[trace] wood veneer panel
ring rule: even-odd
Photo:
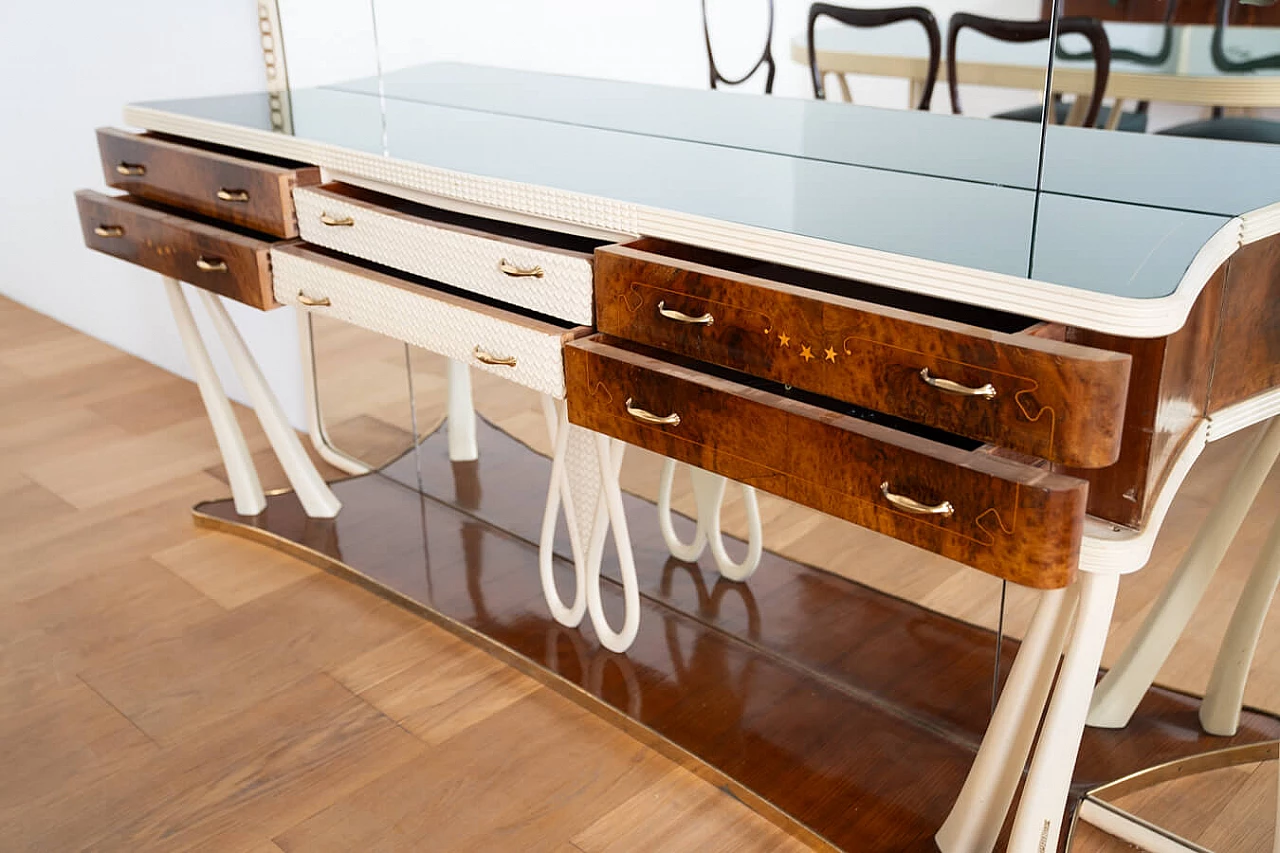
[[[1130,360],[1125,354],[1073,345],[1030,334],[1014,334],[969,324],[984,322],[983,312],[917,297],[920,311],[954,312],[967,323],[903,309],[910,298],[899,294],[880,294],[892,304],[874,304],[875,287],[832,279],[826,286],[849,288],[859,299],[820,291],[820,283],[793,284],[780,277],[814,275],[763,266],[754,274],[714,266],[752,262],[655,240],[640,240],[628,245],[597,248],[595,277],[597,328],[602,332],[773,380],[1032,455],[1081,467],[1102,467],[1115,462],[1118,455]],[[976,389],[989,384],[997,391],[992,399],[948,393],[927,385],[920,374],[925,368],[933,376]],[[694,317],[710,315],[710,324],[689,324],[661,316],[659,306]],[[1003,327],[1023,325],[1016,318],[990,311],[986,321]]]
[[[282,238],[298,237],[298,226],[292,196],[293,187],[320,183],[320,171],[317,167],[269,163],[147,135],[134,134],[110,128],[100,128],[97,137],[106,185],[146,198]],[[142,174],[121,174],[125,172],[142,170]]]
[[[86,190],[75,193],[85,245],[91,248],[263,310],[277,307],[273,292],[269,254],[270,242],[185,218],[161,208],[153,207],[128,197],[112,197]],[[201,269],[201,261],[216,266],[220,264],[225,268]]]
[[[594,336],[570,343],[565,349],[567,401],[572,422],[789,499],[1026,586],[1049,589],[1070,584],[1076,567],[1083,524],[1085,486],[1081,481],[971,450],[949,446],[703,373]],[[882,485],[929,506],[949,501],[955,510],[951,515],[915,515],[895,508],[881,493]],[[660,415],[677,412],[682,420],[675,426],[647,425],[627,413],[624,400]]]
[[[1228,264],[1209,409],[1210,413],[1280,385],[1280,236],[1241,247]]]
[[[339,574],[338,558],[359,574],[347,574],[490,650],[730,791],[801,838],[851,851],[928,850],[970,763],[987,720],[995,635],[766,552],[760,572],[746,585],[709,582],[715,567],[675,563],[654,548],[636,552],[644,612],[636,643],[626,656],[605,652],[589,629],[567,629],[549,619],[538,582],[536,547],[476,518],[482,512],[517,513],[496,520],[514,526],[545,493],[545,481],[530,474],[547,460],[482,423],[480,461],[451,469],[442,430],[418,448],[427,472],[458,473],[457,481],[439,476],[428,487],[472,504],[466,514],[378,473],[333,484],[345,508],[336,520],[307,519],[292,493],[270,496],[266,513],[251,519],[237,517],[229,499],[202,504],[197,511],[217,526],[276,543],[305,543],[305,555]],[[1171,758],[1280,736],[1280,720],[1247,710],[1236,738],[1212,738],[1199,731],[1195,699],[1153,688],[1125,731],[1087,729],[1072,784],[1075,793]],[[653,505],[627,495],[636,543],[659,541]],[[822,640],[846,672],[810,665]],[[615,582],[605,581],[605,608],[616,615],[621,596]],[[951,728],[938,727],[936,707],[959,707]],[[554,572],[567,585],[573,569],[557,559]],[[1013,659],[1018,643],[1004,641],[1004,661]]]
[[[1222,267],[1205,287],[1181,330],[1163,338],[1132,339],[1076,328],[1067,328],[1068,339],[1085,345],[1128,353],[1133,359],[1119,460],[1109,467],[1096,470],[1064,468],[1065,472],[1089,481],[1088,514],[1128,527],[1140,527],[1150,508],[1150,503],[1177,452],[1206,413],[1218,342],[1223,290],[1227,272]]]

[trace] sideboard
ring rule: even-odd
[[[273,131],[266,94],[129,105],[123,120],[143,132],[98,131],[105,182],[126,195],[77,194],[86,245],[162,274],[230,476],[235,512],[250,536],[269,528],[269,507],[178,281],[198,288],[309,519],[352,512],[311,466],[218,298],[326,315],[450,358],[449,458],[460,463],[478,454],[468,371],[487,371],[540,393],[554,450],[541,521],[538,566],[549,613],[566,628],[588,622],[605,649],[625,654],[640,630],[641,596],[618,471],[628,444],[695,468],[699,535],[688,553],[664,530],[671,553],[692,560],[709,542],[724,577],[747,582],[760,554],[736,565],[723,554],[718,516],[727,481],[780,496],[1043,593],[968,776],[935,840],[944,851],[993,849],[1031,757],[1008,844],[1013,851],[1054,848],[1120,575],[1143,568],[1172,496],[1205,443],[1280,413],[1280,207],[1233,208],[1214,198],[1200,211],[1062,195],[1035,202],[1035,188],[808,157],[755,142],[738,147],[652,133],[583,102],[581,121],[392,97],[380,114],[379,98],[357,85],[293,93],[293,134]],[[716,95],[594,82],[651,114]],[[602,602],[602,558],[610,537],[618,554],[624,621],[615,629]],[[574,594],[566,604],[556,586],[555,528],[562,513],[568,530]],[[972,118],[919,115],[931,128],[895,126],[883,132],[975,131]],[[1189,168],[1198,152],[1187,140],[1157,140],[1161,157]],[[777,106],[778,112],[830,117],[827,104]],[[1023,230],[1008,227],[1036,208],[1034,255]],[[485,78],[529,85],[519,72],[476,71]],[[745,174],[776,176],[777,186],[743,187]]]

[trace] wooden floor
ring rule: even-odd
[[[0,299],[0,754],[0,848],[21,850],[110,849],[300,850],[307,849],[792,850],[800,846],[727,795],[534,682],[395,606],[289,558],[227,536],[200,532],[190,523],[189,506],[226,492],[211,435],[193,385]],[[873,576],[873,584],[982,623],[995,621],[994,590],[976,572],[959,573],[878,538],[869,545],[789,506],[765,506],[769,545],[812,563]],[[335,419],[335,433],[360,453],[391,455],[409,421],[403,398],[393,393],[403,347],[353,338],[342,346],[380,350],[360,368],[326,373],[326,382],[358,384]],[[1233,465],[1243,436],[1211,448],[1171,517],[1173,530],[1149,569],[1125,584],[1108,655],[1131,632]],[[1163,678],[1183,686],[1202,687],[1225,619],[1265,531],[1266,519],[1252,519]],[[504,428],[546,445],[532,401],[480,380],[477,405]],[[441,407],[436,366],[423,358],[415,371],[419,432],[428,432]],[[1280,672],[1254,671],[1248,699],[1255,704],[1280,708]],[[1258,659],[1272,661],[1280,641],[1269,625]],[[238,411],[255,451],[266,446],[250,415]],[[652,492],[644,467],[628,471],[630,489]],[[267,453],[259,453],[265,482],[282,482]],[[1267,507],[1277,507],[1280,479],[1273,476],[1263,493]],[[1025,624],[1025,603],[1018,603],[1010,626]]]

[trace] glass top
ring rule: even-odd
[[[1023,164],[1010,163],[1001,141],[1040,130],[1038,125],[787,99],[741,97],[721,93],[442,64],[387,75],[385,100],[369,89],[369,80],[293,92],[291,102],[293,135],[307,140],[469,174],[529,184],[862,247],[1135,298],[1169,295],[1204,242],[1237,214],[1280,198],[1277,171],[1255,172],[1256,162],[1224,161],[1214,180],[1183,181],[1174,189],[1138,175],[1126,177],[1126,163],[1145,155],[1121,134],[1083,132],[1097,148],[1092,198],[1060,170],[1039,201]],[[267,131],[273,130],[265,93],[144,104],[157,110]],[[1195,174],[1202,141],[1147,137],[1175,174]]]

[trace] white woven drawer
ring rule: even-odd
[[[273,285],[277,301],[347,322],[443,355],[562,400],[566,394],[562,355],[564,341],[589,331],[585,328],[568,329],[400,279],[321,252],[303,245],[282,245],[272,249]],[[514,365],[488,364],[478,355],[478,351],[515,360]],[[304,304],[328,301],[325,305]]]
[[[573,323],[589,325],[593,322],[591,254],[490,233],[466,224],[443,220],[454,215],[440,212],[440,220],[391,206],[399,201],[341,185],[327,185],[321,188],[297,189],[294,194],[301,236],[305,241],[408,272]],[[515,268],[542,269],[542,276],[510,276],[499,267],[504,261]],[[509,227],[495,222],[496,230]]]

